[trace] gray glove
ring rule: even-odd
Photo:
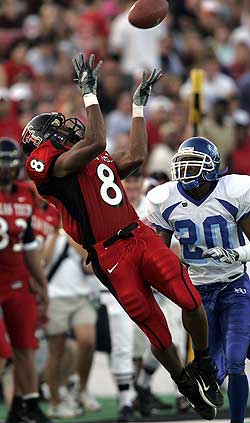
[[[77,79],[74,79],[80,88],[83,97],[86,94],[92,93],[96,96],[97,84],[97,78],[102,65],[104,61],[99,61],[96,67],[94,67],[95,55],[91,54],[89,59],[89,63],[86,64],[84,53],[80,53],[72,59],[73,66],[77,75]]]
[[[225,249],[221,247],[215,247],[209,249],[202,254],[203,259],[204,258],[211,258],[227,264],[232,264],[238,260],[239,256],[238,252],[232,249]]]
[[[162,71],[154,69],[148,79],[147,79],[145,70],[143,73],[143,76],[142,81],[137,88],[134,94],[133,99],[133,103],[138,106],[145,106],[147,103],[149,96],[151,95],[152,87],[159,79],[162,75]]]

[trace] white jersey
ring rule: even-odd
[[[83,273],[81,261],[83,261],[81,257],[72,246],[68,246],[67,257],[63,259],[56,271],[49,282],[48,289],[49,297],[52,298],[63,297],[86,296],[90,294],[91,290],[91,285],[92,279],[96,279],[95,275],[88,276]],[[63,252],[68,241],[68,238],[66,234],[58,234],[56,241],[55,248],[53,252],[51,263],[49,265],[46,270],[48,273]]]
[[[245,240],[238,223],[246,215],[250,212],[250,176],[240,175],[228,175],[219,179],[214,189],[209,195],[198,201],[190,197],[182,188],[181,184],[177,182],[168,182],[152,189],[147,195],[147,219],[161,230],[173,232],[181,246],[181,259],[188,267],[189,275],[193,283],[197,285],[220,282],[231,282],[241,276],[245,271],[245,264],[238,262],[231,264],[222,263],[214,260],[201,258],[203,251],[216,246],[233,249],[245,244]]]

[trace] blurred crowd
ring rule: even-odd
[[[37,113],[59,111],[68,116],[75,116],[85,120],[84,110],[77,86],[73,83],[74,75],[71,59],[76,52],[83,51],[87,54],[94,51],[97,59],[105,60],[99,80],[98,97],[106,121],[108,145],[110,153],[127,145],[131,120],[131,97],[135,86],[141,78],[142,70],[150,71],[155,67],[161,67],[164,75],[157,84],[146,113],[149,143],[149,153],[146,173],[164,172],[170,178],[170,160],[183,139],[192,134],[192,129],[188,124],[189,97],[191,86],[189,79],[191,69],[200,68],[204,70],[203,119],[199,129],[200,134],[212,140],[219,148],[222,158],[222,167],[228,166],[230,172],[250,174],[249,156],[250,150],[249,126],[250,120],[250,0],[169,0],[170,11],[166,19],[157,27],[143,31],[130,25],[127,19],[128,10],[134,2],[129,0],[36,0],[6,0],[0,4],[0,136],[8,136],[20,140],[22,128]]]

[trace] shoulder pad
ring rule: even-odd
[[[166,183],[159,185],[155,187],[147,193],[147,197],[149,201],[150,201],[154,204],[159,204],[167,200],[169,197],[170,190],[173,183],[174,182],[166,182]]]
[[[246,175],[243,175],[233,174],[231,175],[227,175],[221,178],[221,182],[225,184],[225,190],[228,196],[232,198],[238,198],[244,196],[249,190],[250,192],[250,176]]]

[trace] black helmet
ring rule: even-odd
[[[10,183],[18,177],[19,172],[21,168],[21,154],[19,144],[13,139],[5,137],[1,137],[0,140],[0,185],[6,185]]]
[[[22,133],[22,146],[24,154],[28,157],[34,149],[40,146],[45,140],[52,140],[58,144],[67,146],[69,147],[81,140],[85,134],[85,126],[78,118],[72,118],[66,119],[62,113],[53,112],[51,113],[43,113],[36,116],[26,125]]]

